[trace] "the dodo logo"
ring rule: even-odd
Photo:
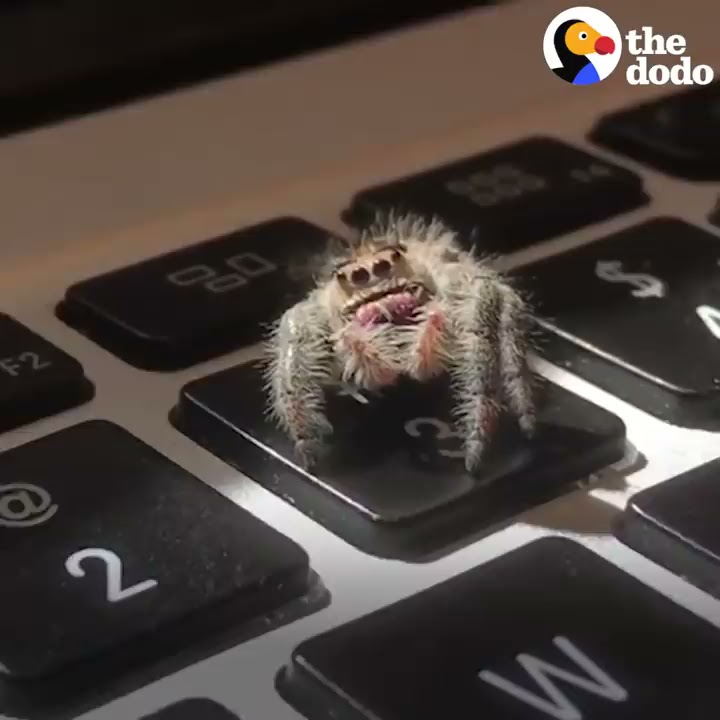
[[[622,44],[622,37],[619,29],[612,19],[601,11],[590,7],[575,7],[564,11],[555,17],[546,30],[543,43],[544,56],[549,67],[561,78],[567,82],[576,85],[590,85],[605,79],[614,71],[620,60]]]

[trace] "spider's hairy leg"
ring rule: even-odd
[[[309,468],[319,460],[325,451],[326,438],[333,431],[325,410],[325,386],[333,380],[334,360],[330,338],[330,329],[321,305],[311,297],[289,308],[280,318],[269,337],[266,348],[268,360],[265,371],[266,388],[270,399],[270,414],[292,439],[298,458],[305,468]]]
[[[516,417],[521,430],[528,436],[533,435],[536,427],[536,410],[533,395],[527,356],[528,350],[527,334],[528,314],[525,304],[521,297],[507,285],[501,284],[499,288],[501,301],[498,334],[499,351],[500,355],[502,388],[510,410]]]
[[[465,466],[470,473],[476,471],[495,427],[499,411],[495,395],[498,386],[499,362],[497,346],[499,308],[497,293],[490,289],[484,279],[472,283],[466,298],[454,303],[450,310],[456,328],[452,352],[450,358],[450,370],[455,398],[455,420],[465,440]]]

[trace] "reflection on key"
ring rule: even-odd
[[[505,418],[488,450],[483,471],[473,476],[465,470],[463,444],[451,418],[451,395],[446,379],[424,384],[402,382],[379,396],[367,396],[365,403],[346,393],[328,393],[328,415],[335,428],[330,452],[323,465],[309,473],[300,468],[290,441],[265,414],[266,401],[259,369],[248,365],[232,368],[188,384],[184,389],[172,420],[181,431],[351,543],[381,556],[414,558],[442,547],[444,542],[461,540],[526,508],[575,488],[588,474],[620,459],[624,451],[624,425],[617,417],[549,383],[538,385],[540,421],[536,438],[530,441],[522,436],[513,418]]]
[[[630,500],[616,527],[616,535],[623,542],[720,599],[720,526],[717,521],[717,509],[720,505],[720,460],[713,460],[673,478],[635,494]]]
[[[355,197],[346,218],[351,224],[363,226],[372,221],[377,213],[410,212],[428,217],[437,216],[460,233],[467,246],[475,245],[483,252],[510,252],[642,206],[648,202],[640,177],[627,170],[553,138],[534,137],[361,191]]]
[[[242,720],[230,712],[224,707],[218,703],[209,699],[201,698],[192,698],[176,703],[150,715],[145,716],[139,720]]]
[[[720,383],[720,238],[682,220],[671,218],[657,218],[602,238],[587,245],[527,266],[516,274],[519,283],[531,294],[542,326],[547,332],[543,354],[555,363],[560,364],[617,395],[670,422],[711,427],[717,423]]]
[[[183,368],[257,340],[263,331],[264,324],[273,320],[280,309],[290,305],[304,295],[311,281],[309,260],[326,247],[330,233],[297,217],[275,219],[79,282],[68,289],[58,311],[60,318],[127,362],[146,369],[163,370]]]
[[[491,718],[495,720],[602,720],[661,718],[703,720],[712,717],[720,695],[716,672],[720,658],[720,634],[717,629],[581,546],[567,539],[547,538],[529,544],[403,600],[299,644],[281,678],[280,689],[285,699],[308,718],[345,717],[355,720],[418,720]]]

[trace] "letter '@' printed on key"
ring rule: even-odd
[[[54,516],[58,509],[57,505],[53,503],[50,494],[41,487],[27,483],[13,483],[0,486],[0,528],[5,527],[15,528],[30,527],[44,523]]]

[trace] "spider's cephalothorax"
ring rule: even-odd
[[[332,385],[348,385],[359,390],[376,390],[393,383],[402,375],[422,382],[446,371],[451,376],[457,428],[464,439],[467,470],[476,470],[493,431],[500,408],[507,407],[517,418],[522,431],[531,435],[536,421],[527,361],[527,312],[524,301],[500,274],[472,253],[462,250],[452,232],[437,220],[429,223],[411,215],[379,221],[362,233],[356,242],[331,255],[308,296],[283,313],[269,338],[266,377],[272,415],[293,440],[300,461],[308,468],[320,458],[332,429],[325,412],[325,390]]]

